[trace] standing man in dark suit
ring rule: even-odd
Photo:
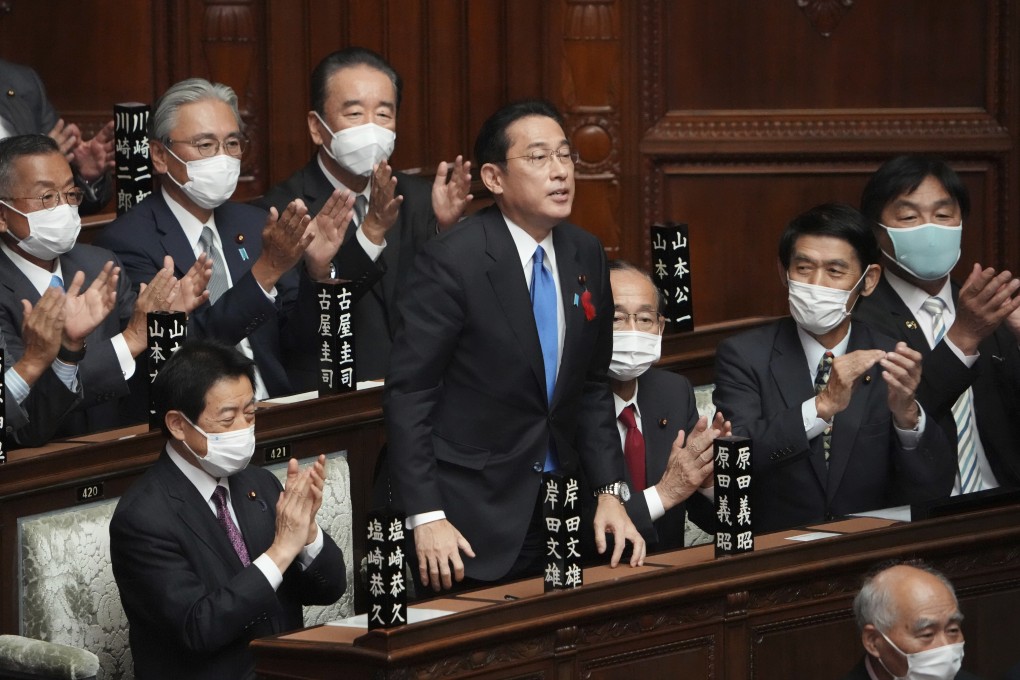
[[[113,192],[112,171],[115,163],[113,120],[109,121],[97,134],[87,141],[83,140],[78,125],[59,119],[47,96],[42,81],[33,69],[4,60],[0,61],[0,138],[26,134],[45,134],[54,139],[71,164],[76,185],[85,193],[79,210],[86,215],[98,212],[109,200]]]
[[[877,243],[866,219],[849,205],[825,204],[800,215],[787,226],[779,245],[779,275],[788,287],[792,316],[725,340],[717,349],[714,404],[732,419],[734,434],[752,438],[754,530],[763,533],[830,519],[837,516],[947,496],[951,490],[954,466],[950,449],[939,427],[930,424],[914,397],[921,378],[920,354],[856,321],[851,325],[850,312],[860,297],[870,295],[880,279]]]
[[[151,117],[151,152],[154,171],[161,176],[161,188],[105,228],[95,242],[117,253],[124,265],[126,275],[136,288],[161,268],[167,255],[173,257],[179,277],[194,267],[210,267],[209,299],[189,317],[189,337],[214,338],[235,345],[256,363],[256,395],[260,399],[294,393],[285,365],[285,354],[303,349],[314,332],[318,312],[310,276],[322,277],[352,211],[345,195],[332,196],[314,224],[310,224],[304,205],[298,199],[280,213],[230,201],[240,173],[240,158],[247,144],[232,88],[195,77],[173,85],[158,102]]]
[[[958,471],[953,494],[1003,486],[1020,487],[1020,329],[1020,278],[974,264],[962,287],[950,281],[949,273],[959,259],[963,222],[969,215],[969,193],[957,174],[942,160],[916,156],[900,156],[885,163],[870,179],[861,198],[861,211],[871,220],[882,250],[884,273],[873,295],[856,308],[855,316],[923,354],[923,378],[917,394],[920,402],[945,432],[957,453]]]
[[[527,101],[502,107],[483,124],[474,149],[483,180],[496,203],[422,248],[401,303],[402,327],[395,340],[384,400],[389,449],[389,468],[397,498],[409,517],[422,582],[438,591],[466,577],[480,583],[541,574],[545,545],[539,492],[543,469],[576,472],[579,465],[599,495],[595,519],[596,545],[604,552],[606,531],[617,536],[611,564],[616,567],[627,539],[634,544],[631,565],[642,564],[646,545],[622,506],[628,495],[606,371],[612,351],[612,300],[604,251],[597,238],[567,222],[573,201],[575,155],[564,133],[558,112],[546,101]]]
[[[129,423],[122,406],[145,399],[137,394],[128,400],[128,381],[135,373],[135,360],[146,347],[146,312],[174,308],[189,312],[197,302],[196,289],[204,289],[204,281],[194,273],[179,285],[167,267],[159,270],[137,298],[120,274],[115,255],[101,248],[75,242],[81,226],[77,208],[84,195],[74,185],[70,166],[52,138],[42,135],[24,135],[0,140],[0,323],[13,365],[26,351],[25,342],[33,339],[22,331],[48,293],[49,287],[67,287],[64,303],[65,318],[56,360],[67,367],[51,363],[68,389],[75,391],[75,381],[79,379],[83,395],[74,410],[62,414],[45,412],[63,421],[47,423],[45,430],[58,436],[93,432]]]
[[[130,646],[138,678],[196,679],[254,678],[254,659],[247,646],[252,639],[302,627],[302,604],[333,604],[346,590],[344,559],[336,543],[316,524],[326,473],[324,456],[302,471],[293,458],[289,464],[285,490],[269,471],[248,466],[255,444],[254,368],[252,362],[233,348],[215,342],[190,340],[175,353],[153,382],[154,403],[167,443],[158,461],[121,497],[109,527],[113,570],[130,627]]]
[[[649,276],[631,264],[617,260],[609,263],[614,306],[613,335],[613,354],[609,369],[618,425],[631,495],[626,507],[629,515],[646,540],[649,552],[683,548],[687,515],[706,532],[713,533],[715,525],[713,503],[713,439],[729,434],[730,426],[718,412],[710,425],[706,417],[699,415],[692,386],[684,376],[651,367],[661,355],[661,340],[665,322],[661,314],[661,294]]]
[[[864,658],[843,680],[894,680],[898,678],[933,680],[980,680],[974,675],[961,669],[964,653],[963,617],[952,585],[945,576],[922,562],[903,562],[883,565],[865,577],[864,583],[854,602],[854,610],[866,654]]]
[[[262,207],[281,209],[296,198],[303,200],[312,216],[316,215],[334,192],[348,190],[356,194],[355,217],[332,264],[335,277],[359,283],[354,312],[355,363],[358,380],[377,380],[385,377],[393,337],[397,327],[397,299],[405,285],[416,254],[425,241],[458,221],[470,199],[470,164],[458,156],[453,163],[440,162],[432,189],[424,179],[392,170],[387,162],[394,149],[402,83],[394,68],[379,55],[364,48],[352,47],[329,54],[317,66],[311,76],[311,109],[307,115],[308,132],[317,149],[312,159],[284,182],[272,188],[261,200]],[[309,363],[303,369],[307,389],[313,389],[318,375],[317,352],[303,354]]]

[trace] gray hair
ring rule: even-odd
[[[891,568],[897,566],[908,566],[925,572],[937,578],[949,591],[955,603],[957,600],[954,587],[946,577],[940,572],[921,560],[883,562],[866,575],[861,589],[854,599],[853,608],[858,627],[862,632],[866,625],[871,624],[884,633],[889,631],[895,624],[897,613],[894,609],[892,597],[886,580],[878,578]]]
[[[662,291],[648,272],[625,260],[621,259],[609,260],[608,267],[609,271],[632,272],[644,278],[652,287],[655,292],[656,307],[656,311],[661,314],[664,310],[665,302],[663,298]]]
[[[240,130],[244,127],[238,109],[238,99],[232,88],[220,83],[212,83],[202,78],[191,78],[179,82],[170,87],[157,102],[150,119],[150,138],[160,141],[166,142],[177,123],[177,117],[180,107],[192,103],[205,100],[217,100],[225,103],[231,108]]]

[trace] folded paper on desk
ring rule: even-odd
[[[422,608],[414,608],[408,608],[408,623],[411,624],[431,620],[455,613],[452,611]],[[367,618],[367,614],[361,614],[330,622],[325,625],[336,626],[353,627],[367,629],[368,623]]]
[[[905,505],[888,508],[851,514],[852,517],[865,517],[894,520],[904,522],[911,522],[911,510],[910,506]]]

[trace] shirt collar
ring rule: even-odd
[[[321,171],[326,178],[335,189],[339,188],[343,191],[351,190],[346,186],[332,174],[323,162],[320,154],[316,152],[316,160]],[[370,198],[372,181],[369,181],[362,192],[355,194],[355,198],[359,195],[364,195],[366,199]]]
[[[210,501],[216,486],[224,486],[227,490],[229,500],[229,486],[224,477],[222,485],[218,479],[196,466],[191,464],[167,441],[165,449],[171,459],[196,489],[203,499]]]
[[[54,275],[59,276],[63,282],[66,289],[70,282],[64,280],[59,256],[55,260],[54,270],[51,272],[28,260],[13,250],[4,242],[0,240],[0,247],[13,263],[27,278],[40,295],[44,294]]]
[[[891,286],[907,307],[913,317],[917,318],[922,310],[922,304],[930,297],[927,292],[885,269],[884,275]],[[935,297],[939,298],[944,302],[949,313],[955,315],[955,306],[952,296],[950,280],[947,276],[944,284]]]
[[[846,354],[852,330],[852,323],[844,337],[835,347],[830,350],[826,348],[807,332],[799,326],[797,326],[797,331],[807,362],[810,373],[813,377],[817,370],[821,360],[826,351],[831,351],[835,358]]]
[[[202,222],[180,204],[167,192],[165,188],[161,188],[162,194],[170,210],[180,225],[192,249],[197,249],[204,225],[208,225],[212,230],[215,247],[222,253],[223,251],[215,221],[215,210],[210,216],[208,222]]]
[[[626,407],[633,405],[635,410],[635,418],[640,421],[641,415],[637,400],[639,385],[639,381],[635,381],[634,392],[630,400],[625,400],[621,398],[614,392],[613,395],[615,407],[615,412],[618,419],[619,416]]]
[[[528,264],[532,259],[538,245],[542,246],[545,252],[545,260],[548,264],[551,272],[556,272],[556,261],[553,243],[553,234],[552,230],[541,242],[537,242],[529,234],[503,214],[503,218],[509,229],[510,234],[518,251],[522,266],[526,272],[530,272]]]

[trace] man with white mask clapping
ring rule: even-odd
[[[613,354],[609,369],[619,429],[625,457],[631,497],[626,504],[628,513],[648,544],[650,552],[676,549],[684,546],[685,512],[704,530],[713,531],[713,439],[730,433],[730,425],[719,412],[711,423],[697,412],[694,393],[689,381],[680,375],[651,367],[660,357],[664,320],[659,311],[661,303],[659,291],[646,273],[623,261],[610,262],[610,280],[614,299]]]

